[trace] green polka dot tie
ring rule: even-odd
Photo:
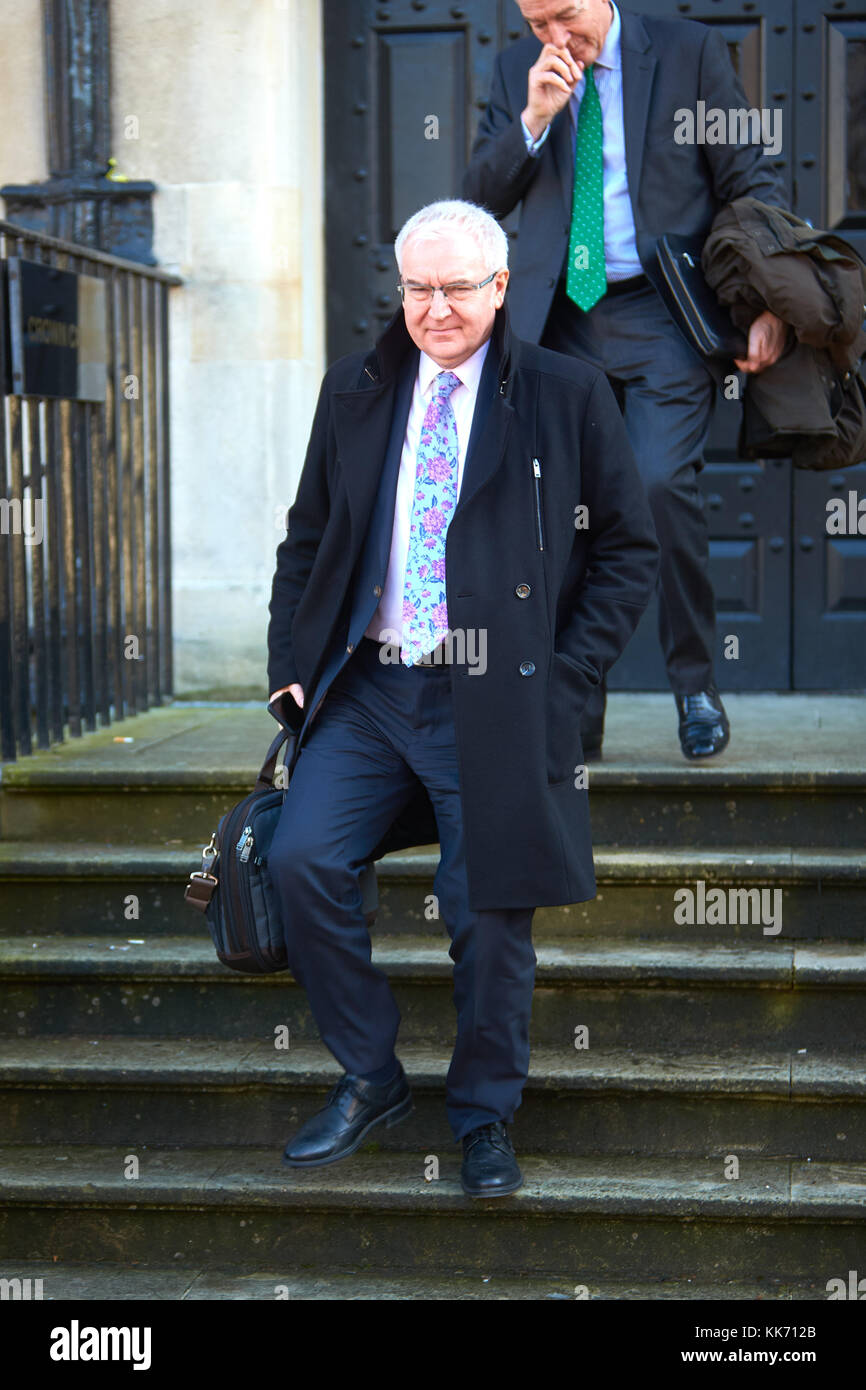
[[[594,80],[593,69],[591,64],[585,71],[585,86],[580,105],[576,135],[572,217],[570,233],[566,285],[568,296],[584,311],[591,309],[605,293],[607,286],[604,253],[603,181],[603,127],[601,107]]]

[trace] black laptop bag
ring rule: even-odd
[[[284,770],[290,765],[295,735],[285,728],[276,735],[251,792],[223,816],[202,855],[201,868],[190,873],[184,896],[189,905],[204,913],[219,961],[233,970],[250,974],[265,974],[289,969],[279,902],[268,871],[268,854],[282,807],[287,781]],[[367,922],[372,926],[377,910],[377,884],[374,863],[365,864],[361,876],[362,902]],[[288,743],[286,758],[275,786],[278,756],[283,743]]]

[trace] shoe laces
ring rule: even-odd
[[[721,711],[715,703],[711,692],[703,691],[690,695],[682,696],[685,719],[717,720],[721,718]]]
[[[484,1140],[500,1151],[507,1154],[512,1152],[512,1147],[508,1138],[506,1126],[504,1122],[492,1122],[478,1127],[470,1132],[469,1141],[466,1147],[467,1151],[473,1147],[478,1141]]]
[[[350,1095],[357,1099],[362,1099],[360,1091],[355,1083],[356,1079],[350,1074],[343,1075],[332,1089],[327,1098],[326,1104],[338,1104],[339,1100],[345,1095]]]

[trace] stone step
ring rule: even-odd
[[[746,923],[679,925],[674,920],[676,891],[703,883],[710,888],[781,890],[782,937],[801,940],[824,938],[866,940],[866,860],[861,850],[727,849],[616,850],[600,844],[595,851],[597,897],[586,903],[537,909],[533,923],[534,940],[566,934],[664,937],[692,941],[697,937],[721,941],[773,939],[752,917]],[[83,847],[68,843],[35,844],[0,840],[0,882],[4,905],[0,935],[44,931],[152,937],[159,934],[201,936],[204,920],[184,901],[183,890],[190,871],[200,866],[200,852],[194,847]],[[387,856],[376,864],[380,907],[374,931],[441,934],[442,924],[426,917],[439,855],[437,846]],[[769,891],[764,905],[772,911],[776,900]]]
[[[774,1301],[827,1300],[827,1287],[810,1282],[793,1283],[758,1277],[747,1283],[733,1280],[717,1283],[692,1280],[658,1279],[646,1282],[598,1278],[579,1286],[570,1274],[510,1277],[485,1274],[440,1273],[437,1277],[389,1272],[361,1274],[352,1270],[307,1274],[276,1269],[239,1273],[236,1268],[160,1267],[24,1260],[11,1267],[0,1263],[0,1279],[30,1281],[29,1294],[47,1301],[134,1300],[207,1301],[261,1300],[390,1301],[591,1299],[598,1301]]]
[[[661,851],[672,844],[701,845],[716,849],[752,844],[813,849],[858,848],[866,835],[866,792],[859,774],[834,773],[826,778],[806,771],[772,778],[724,774],[721,769],[676,769],[660,773],[651,769],[608,767],[602,763],[589,765],[590,812],[596,843]],[[242,774],[213,786],[202,786],[196,777],[165,770],[158,781],[87,776],[76,769],[39,778],[32,772],[26,785],[20,780],[22,763],[5,768],[0,808],[0,835],[37,845],[59,840],[90,846],[205,844],[224,813],[251,791],[257,769],[245,769]],[[520,800],[515,796],[515,814],[519,814]]]
[[[748,845],[835,849],[862,847],[866,830],[866,717],[860,696],[728,696],[733,733],[730,748],[708,765],[687,763],[679,749],[672,701],[669,696],[613,693],[609,699],[604,761],[589,768],[590,802],[595,842],[615,847],[662,850],[671,845],[725,848]],[[221,815],[249,791],[277,726],[261,705],[200,706],[177,702],[5,766],[0,787],[0,836],[45,844],[55,839],[90,846],[206,842]]]
[[[573,1048],[576,1028],[587,1027],[590,1047],[697,1049],[764,1047],[807,1048],[848,1052],[866,1044],[866,942],[816,942],[801,944],[770,937],[733,945],[694,941],[566,940],[539,941],[531,1032],[534,1045]],[[287,972],[261,977],[243,976],[222,967],[200,929],[197,938],[6,937],[0,940],[0,1033],[13,1037],[93,1033],[103,1036],[225,1038],[274,1037],[274,1028],[286,1026],[294,1043],[319,1039],[304,996]],[[373,961],[391,978],[402,1017],[401,1037],[405,1042],[449,1043],[453,1040],[452,966],[443,929],[440,940],[405,935],[375,939]]]
[[[774,1156],[866,1162],[866,1078],[860,1054],[833,1055],[775,1050],[700,1052],[535,1048],[515,1132],[530,1136],[534,1152],[591,1155],[734,1153],[745,1159]],[[0,1040],[0,1101],[7,1144],[168,1145],[232,1146],[240,1134],[251,1145],[282,1150],[289,1136],[319,1109],[343,1070],[321,1044],[297,1044],[278,1052],[271,1041],[252,1038],[240,1042],[63,1036]],[[377,1143],[387,1150],[427,1151],[452,1144],[445,1109],[445,1081],[451,1049],[399,1044],[397,1049],[412,1087],[415,1110],[401,1125],[376,1131]]]
[[[599,1278],[700,1280],[748,1282],[761,1277],[823,1285],[861,1266],[866,1228],[866,1165],[757,1159],[742,1164],[738,1180],[725,1180],[722,1159],[551,1158],[517,1150],[525,1185],[509,1198],[473,1202],[459,1185],[460,1155],[455,1145],[439,1153],[358,1153],[340,1163],[305,1172],[284,1169],[272,1149],[139,1149],[139,1177],[130,1179],[130,1149],[124,1145],[113,1148],[0,1146],[0,1240],[8,1266],[23,1260],[115,1260],[166,1265],[230,1264],[238,1270],[261,1270],[263,1262],[306,1274],[348,1267],[357,1271],[535,1276],[569,1271],[575,1285]],[[439,1161],[439,1179],[427,1182],[435,1160]]]

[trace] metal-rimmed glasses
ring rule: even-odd
[[[494,271],[483,280],[476,283],[456,282],[440,286],[425,285],[414,282],[398,282],[397,289],[403,303],[408,293],[410,301],[417,304],[432,303],[437,290],[441,292],[445,301],[462,302],[466,300],[475,292],[493,280],[498,271]]]

